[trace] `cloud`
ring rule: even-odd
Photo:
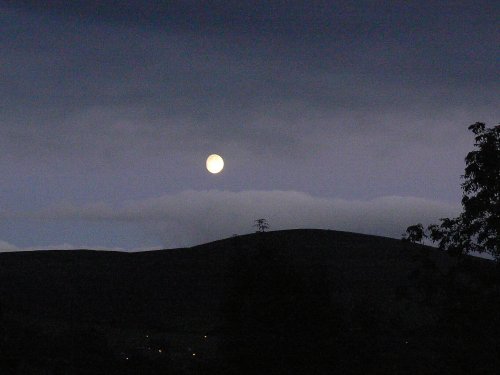
[[[191,6],[148,7],[138,0],[132,4],[95,6],[79,1],[58,6],[0,5],[0,80],[0,174],[3,179],[2,208],[56,221],[80,218],[95,224],[65,233],[60,222],[31,238],[10,236],[27,231],[21,221],[2,223],[0,237],[24,245],[44,238],[59,243],[81,243],[80,238],[92,238],[94,243],[136,246],[142,239],[120,236],[101,223],[132,223],[167,246],[197,243],[251,230],[251,223],[258,215],[268,217],[274,229],[296,226],[325,227],[398,236],[407,224],[447,216],[457,208],[438,201],[460,197],[458,178],[463,171],[463,158],[473,141],[465,126],[479,120],[490,124],[498,119],[495,24],[491,9],[476,3],[465,8],[445,6],[339,6],[339,11],[324,12],[322,6],[260,6],[222,5],[202,13],[195,23]],[[207,179],[203,164],[208,153],[219,152],[227,162],[226,173],[218,179]],[[229,191],[188,191],[187,188],[245,190],[236,194]],[[170,195],[120,204],[126,200],[166,194]],[[40,210],[69,197],[72,202]],[[392,195],[428,197],[426,201]],[[317,198],[339,196],[353,200]],[[128,225],[119,228],[128,234]]]
[[[51,245],[41,246],[37,246],[19,247],[8,242],[0,240],[0,253],[5,252],[16,252],[33,251],[56,250],[77,250],[86,249],[104,251],[137,252],[153,250],[159,250],[161,247],[141,247],[130,249],[126,249],[119,247],[94,246],[80,245],[75,245],[66,243]]]
[[[358,232],[399,238],[408,225],[420,222],[425,224],[437,222],[439,218],[457,215],[461,207],[444,202],[414,197],[391,196],[381,197],[369,200],[350,200],[315,197],[306,193],[294,191],[243,191],[237,192],[214,190],[202,191],[188,190],[179,193],[169,194],[159,197],[125,202],[119,206],[114,206],[103,203],[79,206],[71,203],[65,203],[36,212],[26,213],[27,217],[45,220],[70,220],[74,219],[93,222],[97,221],[136,224],[148,235],[160,241],[166,247],[190,246],[238,234],[251,233],[254,220],[258,218],[267,218],[273,230],[297,228],[318,228]]]
[[[9,243],[5,241],[0,240],[0,252],[7,252],[20,251],[20,249],[14,245]]]
[[[0,130],[0,146],[17,158],[72,157],[106,164],[113,160],[151,157],[166,150],[198,149],[207,143],[221,145],[236,144],[235,148],[287,158],[291,147],[298,151],[305,149],[303,143],[333,138],[338,134],[387,134],[395,138],[391,145],[415,140],[406,130],[416,124],[414,133],[426,134],[431,140],[435,128],[451,128],[458,111],[474,112],[463,122],[476,121],[478,112],[489,118],[496,114],[496,70],[485,52],[467,66],[472,72],[456,79],[454,70],[442,72],[438,68],[457,64],[456,70],[463,72],[463,62],[452,59],[445,53],[435,56],[436,50],[419,49],[409,42],[380,40],[372,35],[363,43],[346,43],[338,38],[336,29],[328,40],[300,44],[294,39],[263,38],[259,41],[227,33],[202,36],[180,31],[170,32],[96,24],[73,19],[67,24],[11,10],[5,17],[6,31],[0,38],[8,47],[3,51],[0,71],[5,89],[0,92],[0,100],[6,103]],[[288,6],[276,9],[283,16],[302,16],[304,12],[293,13]],[[484,46],[487,34],[482,26],[479,46]],[[339,12],[344,30],[346,20]],[[432,38],[441,37],[441,33],[431,33]],[[464,43],[454,43],[456,49]],[[457,57],[465,54],[454,51]],[[475,90],[480,82],[482,90]]]

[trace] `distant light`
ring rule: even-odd
[[[408,344],[408,341],[405,341],[405,344]]]
[[[124,359],[129,360],[129,358],[127,357]]]
[[[196,353],[192,353],[192,356],[196,356]]]
[[[162,353],[162,350],[160,349],[157,351],[160,353]]]
[[[207,335],[205,335],[204,338],[207,339]]]

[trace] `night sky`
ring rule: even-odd
[[[164,2],[144,1],[0,1],[0,250],[59,248],[140,249],[188,246],[252,231],[255,218],[267,218],[272,229],[319,228],[353,231],[399,238],[409,224],[428,224],[459,212],[464,158],[473,146],[473,135],[466,128],[477,120],[495,126],[499,120],[498,33],[500,8],[492,1],[194,1]],[[205,160],[212,152],[223,156],[226,168],[214,176],[205,170]]]

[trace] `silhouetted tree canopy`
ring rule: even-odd
[[[466,163],[465,173],[462,177],[466,180],[461,185],[464,193],[462,203],[464,210],[463,219],[468,236],[475,239],[471,244],[473,250],[489,252],[497,257],[500,256],[500,132],[500,124],[492,128],[486,128],[484,123],[475,123],[468,128],[475,134],[475,145],[477,149],[469,153],[465,159]]]
[[[461,185],[463,191],[462,202],[463,211],[457,218],[442,218],[440,224],[432,224],[427,229],[429,238],[433,241],[439,243],[439,248],[457,254],[464,254],[472,251],[489,253],[498,260],[500,256],[500,125],[488,129],[484,123],[477,122],[467,128],[475,134],[475,149],[467,154],[465,160],[466,166],[464,175],[461,176],[464,181]],[[409,228],[418,228],[418,224]],[[428,236],[424,231],[423,236]]]
[[[406,233],[402,235],[404,240],[414,243],[418,242],[422,242],[423,238],[426,237],[426,236],[423,225],[419,222],[418,224],[410,226],[406,229]]]
[[[265,232],[268,228],[269,230],[270,226],[267,220],[268,219],[262,218],[255,220],[255,224],[252,226],[257,228],[257,232]]]

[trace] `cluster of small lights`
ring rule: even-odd
[[[196,357],[197,355],[197,353],[196,352],[192,352],[191,355],[192,357]],[[163,351],[160,347],[158,350],[158,353],[163,353]],[[208,339],[208,337],[207,335],[203,335],[203,339]],[[126,360],[129,360],[129,357],[127,356],[123,358]],[[145,338],[149,338],[149,335],[147,334],[146,333]],[[192,350],[189,346],[188,349],[187,347],[188,351],[190,351]],[[149,347],[146,349],[150,350],[153,348]]]

